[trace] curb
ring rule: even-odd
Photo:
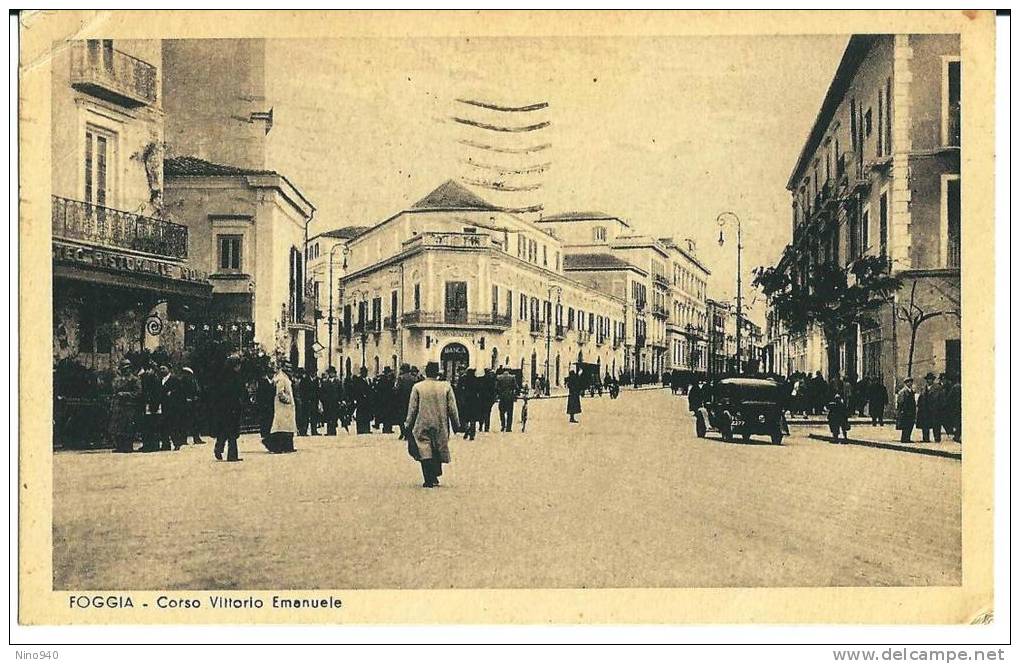
[[[900,444],[888,443],[851,438],[847,438],[845,442],[850,444],[875,448],[895,450],[910,453],[962,460],[962,452],[957,452],[946,450],[927,448],[919,446],[917,447],[910,447]],[[808,437],[812,439],[832,443],[836,440],[833,437],[809,432]]]

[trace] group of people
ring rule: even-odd
[[[838,399],[849,415],[853,414],[870,416],[873,425],[880,426],[884,424],[885,410],[889,402],[888,390],[878,376],[867,376],[859,379],[852,375],[844,377],[838,374],[830,380],[826,380],[819,371],[812,375],[797,371],[788,378],[791,386],[790,401],[790,413],[806,416],[828,413],[830,405]]]
[[[175,371],[170,365],[149,361],[140,367],[135,367],[129,359],[120,362],[113,384],[113,394],[110,410],[109,432],[114,443],[114,451],[119,453],[167,451],[178,450],[187,443],[189,436],[195,444],[204,444],[196,418],[191,415],[198,406],[200,387],[193,370],[186,365]],[[135,443],[141,438],[141,446],[135,450]]]
[[[914,427],[921,429],[923,442],[941,442],[943,431],[952,436],[953,441],[962,442],[962,393],[959,379],[949,377],[944,373],[937,376],[929,371],[924,378],[924,383],[915,390],[913,377],[905,378],[903,387],[896,394],[896,425],[901,434],[901,442],[910,442]]]

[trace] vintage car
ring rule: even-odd
[[[725,441],[731,441],[738,433],[746,441],[754,434],[769,435],[773,444],[781,444],[784,433],[784,412],[786,397],[785,385],[772,380],[756,378],[724,378],[706,389],[702,405],[695,412],[696,435],[703,439],[710,428],[717,430]]]

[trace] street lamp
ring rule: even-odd
[[[559,309],[562,290],[561,286],[556,285],[548,287],[548,296],[550,304],[550,309],[547,316],[547,355],[545,365],[545,378],[546,394],[548,397],[549,391],[550,362],[551,346],[551,329],[553,313],[554,309],[552,303],[552,293],[556,291],[556,305],[555,310]]]
[[[334,347],[333,342],[334,312],[333,301],[334,279],[333,275],[334,253],[338,248],[342,248],[344,259],[342,267],[345,272],[347,268],[347,257],[350,252],[348,244],[334,244],[329,253],[329,301],[328,324],[328,341],[329,345],[328,358],[328,366],[333,367],[333,351]],[[339,306],[342,308],[342,296],[341,294]]]
[[[724,240],[723,229],[728,219],[735,220],[737,232],[737,286],[736,309],[736,373],[739,375],[741,371],[741,340],[742,296],[741,257],[742,252],[741,223],[739,217],[734,213],[730,211],[724,211],[717,216],[717,222],[720,227],[720,232],[718,241],[720,246],[724,245]]]

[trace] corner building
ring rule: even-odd
[[[345,241],[345,268],[335,272],[339,334],[334,335],[336,365],[348,374],[366,367],[371,376],[404,363],[422,366],[429,361],[438,361],[448,376],[461,367],[518,369],[529,384],[539,375],[548,376],[551,386],[562,386],[572,364],[584,363],[604,377],[607,373],[618,375],[623,369],[623,344],[626,333],[624,300],[569,278],[564,271],[562,243],[537,225],[506,212],[451,179],[412,206]],[[312,265],[316,275],[329,272]],[[330,260],[327,253],[320,253],[319,260]]]

